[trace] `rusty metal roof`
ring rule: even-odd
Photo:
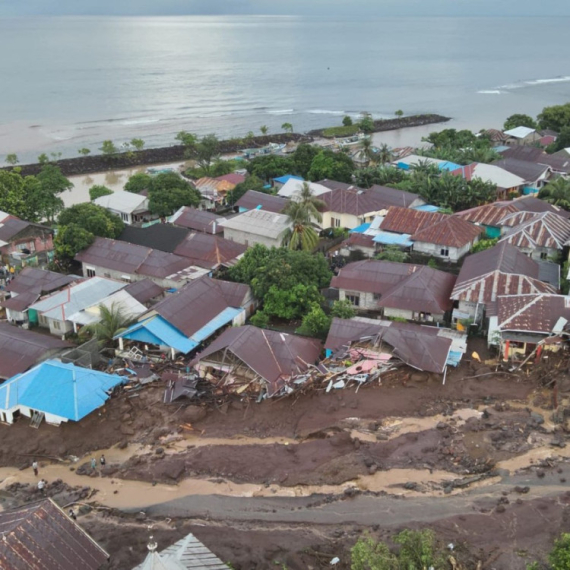
[[[175,254],[191,260],[193,264],[210,269],[218,267],[234,260],[246,251],[247,246],[242,244],[225,239],[219,236],[210,235],[205,233],[191,233],[178,245],[174,251]]]
[[[24,267],[6,288],[8,291],[18,293],[26,293],[33,292],[41,294],[49,293],[65,286],[82,278],[78,276],[67,275],[32,267]]]
[[[493,226],[497,227],[501,225],[502,220],[509,214],[516,213],[520,211],[513,202],[494,202],[496,203],[487,204],[459,212],[453,214],[453,217],[458,217],[466,221],[476,224],[480,224],[486,226]]]
[[[512,214],[509,218],[514,224],[520,219],[522,223],[514,227],[507,232],[501,240],[520,248],[531,249],[538,247],[542,247],[562,250],[567,244],[570,238],[570,221],[556,214],[550,212],[546,212],[534,215],[529,218],[528,213],[522,212],[518,214]]]
[[[350,234],[349,238],[342,242],[342,246],[366,247],[367,248],[375,249],[374,236],[356,232]]]
[[[170,218],[170,222],[176,226],[207,233],[214,234],[222,233],[223,229],[217,222],[221,221],[225,219],[216,214],[202,210],[189,207],[183,207]]]
[[[545,153],[542,149],[525,145],[514,145],[502,152],[501,151],[502,156],[547,165],[551,167],[554,171],[559,172],[570,173],[570,159],[563,158]]]
[[[411,236],[411,240],[420,242],[434,244],[443,246],[461,248],[473,242],[484,230],[460,218],[452,216],[444,216],[444,218],[434,224],[420,230]]]
[[[440,374],[444,372],[452,343],[451,338],[440,336],[441,328],[413,324],[362,318],[344,319],[334,318],[324,347],[334,352],[347,347],[353,342],[366,341],[379,345],[386,343],[394,349],[394,354],[405,363],[417,369]]]
[[[281,213],[287,204],[288,203],[288,199],[278,196],[268,194],[252,190],[248,190],[235,204],[235,206],[250,210],[256,209],[261,205],[260,209],[275,213]]]
[[[5,323],[0,323],[0,378],[6,379],[25,371],[37,363],[56,354],[63,349],[71,347],[71,344],[51,335],[38,333],[27,330]]]
[[[9,242],[25,229],[32,225],[30,222],[24,221],[17,218],[11,217],[6,219],[0,223],[0,241]]]
[[[452,305],[450,297],[456,278],[455,276],[426,266],[375,260],[365,260],[348,264],[331,280],[331,287],[351,291],[372,293],[380,296],[379,306],[404,309],[438,314],[443,313],[450,309]]]
[[[173,294],[168,296],[153,307],[153,311],[159,314],[169,323],[188,337],[193,335],[228,307],[238,308],[245,307],[245,302],[250,293],[249,285],[218,280],[205,276],[189,283]]]
[[[322,349],[322,343],[317,340],[259,328],[249,325],[227,329],[207,348],[195,357],[194,364],[219,351],[227,350],[232,353],[267,382],[268,395],[272,396],[283,387],[292,376],[301,374],[307,370],[309,364],[315,364]]]
[[[31,305],[35,303],[40,297],[39,293],[30,292],[19,293],[16,297],[13,296],[1,302],[0,301],[0,306],[14,311],[23,312]]]
[[[501,331],[516,331],[547,334],[551,334],[559,323],[560,318],[570,321],[570,298],[564,295],[542,294],[535,295],[499,296],[497,301],[498,325]],[[561,331],[566,324],[562,323]]]
[[[43,501],[13,510],[0,513],[0,567],[6,570],[97,570],[109,559],[109,555],[75,522],[66,515],[52,500]]]
[[[380,230],[412,235],[443,220],[447,216],[444,214],[436,213],[398,207],[390,207],[385,217],[380,226]]]
[[[144,304],[161,295],[164,291],[164,289],[150,279],[144,279],[129,284],[123,289],[125,291],[139,302]]]
[[[498,295],[518,295],[534,293],[556,293],[555,288],[539,279],[541,273],[539,264],[505,241],[499,243],[495,246],[479,253],[468,256],[464,262],[451,295],[452,299],[476,303],[488,304],[496,300]]]

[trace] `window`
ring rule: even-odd
[[[121,217],[124,222],[128,222],[129,221],[129,217],[128,214],[122,213],[121,212]]]
[[[52,321],[52,326],[54,330],[61,330],[61,325],[59,321],[55,320]]]
[[[361,296],[352,294],[353,295],[346,295],[345,297],[351,304],[352,305],[358,307],[360,304],[360,297]]]
[[[48,326],[48,322],[47,318],[43,315],[40,314],[39,317],[39,324],[43,326]]]
[[[340,227],[341,223],[341,220],[336,218],[331,217],[331,227],[337,228]]]
[[[377,293],[373,294],[373,299],[376,301],[380,300],[381,296],[381,294],[375,294]]]
[[[85,269],[87,278],[88,277],[93,277],[97,274],[96,273],[95,269],[87,267]]]
[[[543,260],[547,260],[548,258],[548,253],[546,252],[541,252],[540,254],[540,258]]]
[[[440,255],[444,257],[448,257],[449,255],[449,249],[447,248],[441,248],[440,253]]]

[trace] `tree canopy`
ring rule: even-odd
[[[368,167],[370,168],[357,169],[354,174],[355,183],[358,187],[365,188],[369,188],[374,185],[379,185],[384,186],[392,184],[396,184],[405,180],[408,174],[405,171],[393,166],[381,165],[382,166]]]
[[[507,118],[504,124],[504,130],[510,130],[519,127],[527,127],[533,129],[537,129],[537,124],[535,120],[530,116],[525,114],[513,114]]]
[[[124,228],[124,224],[120,217],[95,204],[89,203],[80,203],[72,206],[62,211],[59,216],[57,221],[59,226],[66,226],[74,224],[90,232],[95,236],[115,239],[120,235]]]
[[[550,145],[546,149],[548,153],[554,153],[567,148],[570,148],[570,126],[562,128],[555,141]]]
[[[570,103],[546,107],[543,110],[538,116],[538,122],[541,129],[550,129],[560,133],[565,127],[570,127]]]
[[[274,178],[293,173],[294,165],[292,158],[273,155],[266,155],[253,158],[246,166],[248,173],[256,176],[263,181],[268,182]]]
[[[343,153],[335,153],[330,150],[322,150],[313,160],[308,174],[308,178],[313,181],[328,179],[348,183],[352,182],[352,175],[355,170],[355,165],[350,157]]]
[[[478,137],[468,130],[445,129],[438,132],[433,132],[423,139],[426,142],[430,143],[435,147],[452,147],[459,148],[471,146],[477,143]]]
[[[248,191],[253,190],[265,193],[271,193],[264,188],[264,184],[256,175],[251,175],[246,178],[244,182],[237,184],[235,188],[227,193],[226,198],[226,204],[233,205]]]
[[[149,201],[149,208],[151,212],[159,216],[163,217],[171,215],[182,206],[199,206],[201,197],[198,191],[179,175],[174,172],[168,172],[166,173],[161,173],[151,178],[150,185],[148,189]]]
[[[558,178],[553,181],[545,185],[539,192],[538,197],[539,198],[556,206],[558,206],[566,210],[570,210],[570,181],[562,178]]]
[[[113,194],[113,191],[107,187],[103,185],[93,185],[89,190],[90,201],[93,201],[98,198],[104,196]]]
[[[152,177],[144,172],[133,174],[126,183],[124,187],[125,191],[138,194],[144,190],[148,190],[152,181]]]

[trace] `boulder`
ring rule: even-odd
[[[183,419],[184,421],[192,424],[198,422],[203,419],[207,416],[207,412],[205,408],[198,406],[188,406],[183,412]]]

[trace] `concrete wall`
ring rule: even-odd
[[[16,322],[28,322],[28,313],[26,312],[21,312],[12,310],[7,308],[6,311],[7,320],[13,323]]]
[[[224,228],[224,238],[234,242],[250,246],[257,244],[261,244],[267,246],[268,248],[275,247],[280,247],[282,241],[281,237],[274,239],[264,236],[262,236],[239,230],[228,228]]]
[[[446,248],[442,246],[430,243],[416,241],[413,244],[412,250],[435,257],[443,259],[448,259],[454,262],[458,261],[469,252],[472,246],[477,240],[474,241],[466,245],[461,248],[449,247],[449,255],[445,256],[441,254],[441,250]]]

